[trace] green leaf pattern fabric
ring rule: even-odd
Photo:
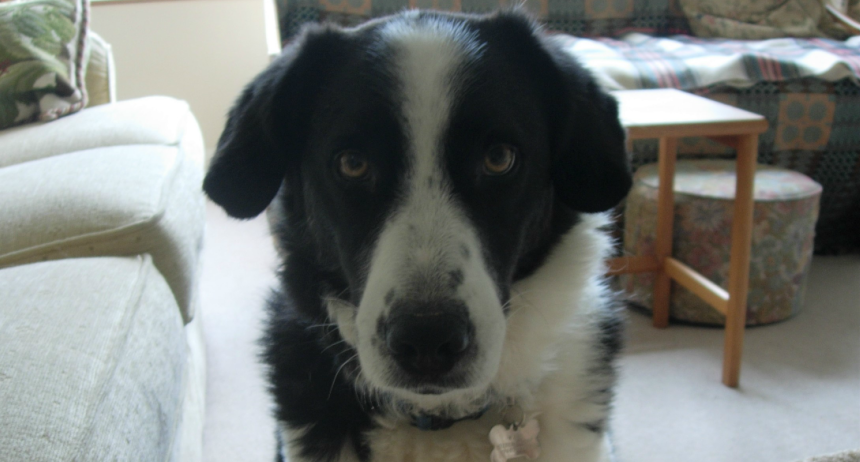
[[[84,77],[84,59],[88,13],[88,3],[84,0],[18,0],[0,2],[0,129],[39,120],[46,121],[81,109],[87,104]]]

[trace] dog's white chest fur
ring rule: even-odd
[[[600,228],[609,222],[605,215],[587,216],[567,234],[537,273],[515,284],[500,370],[493,382],[493,390],[501,396],[513,397],[527,414],[539,414],[541,454],[538,461],[595,462],[607,460],[608,451],[603,432],[588,429],[606,424],[608,403],[593,399],[613,383],[614,378],[594,369],[601,351],[594,344],[609,292],[600,280],[603,270],[603,260],[610,248],[610,240]],[[445,430],[429,431],[421,430],[402,420],[377,419],[377,427],[364,435],[374,462],[488,462],[493,448],[489,439],[490,429],[505,420],[498,408],[492,408],[477,420],[464,420]],[[353,462],[359,459],[346,446],[338,462]],[[301,462],[300,458],[292,457],[291,462]]]
[[[606,460],[607,452],[603,434],[587,430],[590,423],[606,419],[606,406],[592,401],[590,397],[613,380],[591,371],[597,352],[592,344],[597,333],[600,311],[605,305],[606,287],[597,280],[602,272],[602,260],[609,248],[609,240],[599,228],[607,223],[605,216],[587,216],[564,239],[539,271],[516,285],[506,336],[501,368],[494,382],[495,391],[517,398],[528,413],[539,412],[541,453],[539,461],[592,462]],[[488,462],[492,448],[489,439],[490,429],[504,420],[497,408],[475,421],[464,421],[441,431],[422,431],[406,423],[383,426],[367,434],[374,462]]]
[[[380,428],[367,434],[374,460],[422,462],[446,462],[455,461],[472,462],[488,462],[492,448],[488,437],[494,415],[485,417],[477,421],[467,421],[461,422],[448,429],[436,431],[423,431],[409,425],[400,424],[392,428]]]
[[[408,425],[390,429],[378,429],[368,435],[375,461],[400,462],[488,462],[493,448],[489,439],[489,433],[494,421],[499,417],[495,414],[476,421],[462,422],[449,429],[431,432],[419,430]],[[542,445],[543,455],[537,460],[546,461],[606,461],[608,452],[604,441],[594,441],[596,436],[584,434],[578,435],[572,431],[568,438],[561,446],[554,440]]]

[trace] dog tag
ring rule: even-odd
[[[540,446],[537,438],[539,431],[539,424],[536,418],[531,418],[525,424],[521,426],[514,424],[506,428],[505,426],[500,424],[493,427],[490,432],[489,437],[494,448],[491,454],[491,462],[506,462],[511,459],[525,457],[532,460],[537,458],[540,454]]]

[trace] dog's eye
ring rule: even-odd
[[[370,169],[370,164],[366,157],[360,152],[352,150],[341,152],[337,157],[337,168],[339,172],[344,178],[353,180],[362,179],[368,176]]]
[[[488,175],[503,175],[511,171],[515,164],[516,156],[516,149],[512,146],[505,144],[498,144],[490,147],[486,152],[484,157],[483,166],[484,173]]]

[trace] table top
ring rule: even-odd
[[[674,89],[650,89],[648,90],[625,90],[612,92],[619,103],[620,117],[621,122],[628,130],[628,137],[632,139],[670,137],[705,136],[724,136],[763,133],[769,125],[763,116],[689,93]]]

